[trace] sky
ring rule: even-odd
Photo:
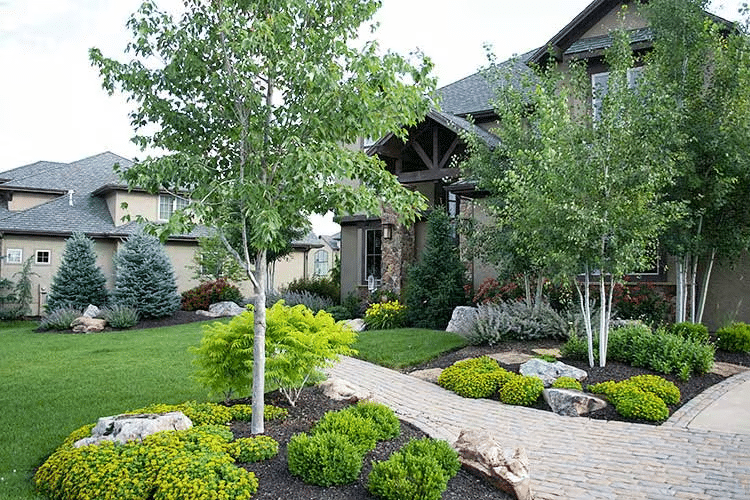
[[[41,160],[70,162],[108,151],[130,158],[146,156],[129,140],[133,134],[128,117],[130,107],[122,95],[109,96],[101,87],[101,78],[88,61],[88,48],[98,47],[105,56],[124,60],[123,51],[130,38],[125,24],[130,14],[138,8],[141,0],[0,0],[0,172]],[[433,60],[439,87],[475,73],[486,62],[484,44],[492,45],[499,61],[543,45],[589,4],[590,0],[384,0],[375,18],[381,25],[373,36],[383,47],[404,54],[419,49]],[[711,7],[712,12],[735,21],[740,1],[726,0]],[[178,13],[181,0],[157,0],[157,5]],[[325,234],[337,230],[335,226],[315,220],[316,232]]]

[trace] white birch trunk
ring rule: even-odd
[[[265,343],[266,321],[266,310],[265,306],[266,298],[267,266],[267,252],[263,250],[257,253],[256,268],[258,275],[256,280],[259,285],[256,290],[256,295],[254,315],[253,371],[252,412],[251,430],[252,434],[264,434],[264,407],[265,379]]]
[[[715,262],[716,254],[716,248],[712,249],[710,258],[706,266],[702,283],[700,303],[699,304],[697,316],[697,323],[702,323],[702,318],[704,313],[707,294],[708,288],[713,267]]]
[[[588,355],[590,368],[594,366],[593,334],[591,318],[590,295],[590,277],[588,265],[585,265],[585,280],[584,284],[585,290],[581,290],[581,287],[576,278],[573,279],[577,291],[579,296],[579,304],[583,316],[584,324],[587,336]]]
[[[606,282],[604,270],[601,270],[599,278],[600,312],[599,325],[599,366],[602,367],[606,366],[607,340],[608,324],[607,303]]]

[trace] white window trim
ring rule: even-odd
[[[23,250],[19,248],[6,248],[6,264],[17,264],[19,265],[23,263]],[[11,258],[11,255],[17,255],[18,259]]]
[[[35,251],[35,261],[34,261],[36,265],[41,265],[46,266],[51,265],[51,250],[47,249],[40,249]],[[39,254],[46,251],[48,259],[47,262],[40,262],[39,259]]]
[[[320,249],[315,252],[314,257],[314,276],[327,276],[330,270],[329,268],[330,260],[328,251],[324,249]],[[325,267],[325,272],[320,272],[323,264]],[[319,256],[322,256],[324,254],[325,256],[325,260],[319,259]]]
[[[160,194],[158,199],[158,203],[157,212],[158,210],[157,219],[160,221],[167,221],[171,215],[173,213],[177,210],[183,208],[189,204],[189,199],[169,194]],[[171,203],[170,215],[166,217],[163,216],[162,209],[162,199],[169,199]],[[178,201],[185,202],[182,206],[178,207]]]

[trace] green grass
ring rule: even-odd
[[[466,346],[466,341],[460,336],[449,332],[420,329],[394,329],[392,330],[377,330],[360,332],[357,342],[352,347],[358,351],[357,358],[394,369],[400,369],[421,364],[435,358],[443,353]]]
[[[81,335],[34,332],[35,322],[0,323],[0,379],[2,386],[0,393],[0,499],[36,499],[31,482],[33,471],[72,431],[103,416],[113,415],[154,403],[178,403],[190,400],[208,401],[207,392],[191,379],[194,369],[188,347],[200,343],[203,322],[164,328]]]

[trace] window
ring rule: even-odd
[[[314,276],[324,276],[328,274],[329,268],[328,252],[325,250],[319,250],[315,253],[314,268]]]
[[[8,248],[6,251],[6,262],[9,264],[21,264],[23,259],[23,253],[22,249],[12,248]]]
[[[159,220],[168,220],[175,211],[184,208],[189,204],[189,200],[185,198],[172,196],[173,195],[159,195],[159,214],[158,216]]]
[[[607,91],[609,72],[591,74],[592,86],[592,107],[595,121],[600,119],[603,101]],[[631,89],[636,88],[639,79],[643,71],[642,67],[628,69],[627,73],[628,85]]]
[[[35,263],[41,265],[49,265],[51,260],[51,250],[36,250]]]
[[[365,245],[364,266],[362,280],[363,284],[367,284],[368,278],[371,274],[375,278],[376,282],[381,279],[381,266],[382,254],[381,245],[382,229],[365,230]]]

